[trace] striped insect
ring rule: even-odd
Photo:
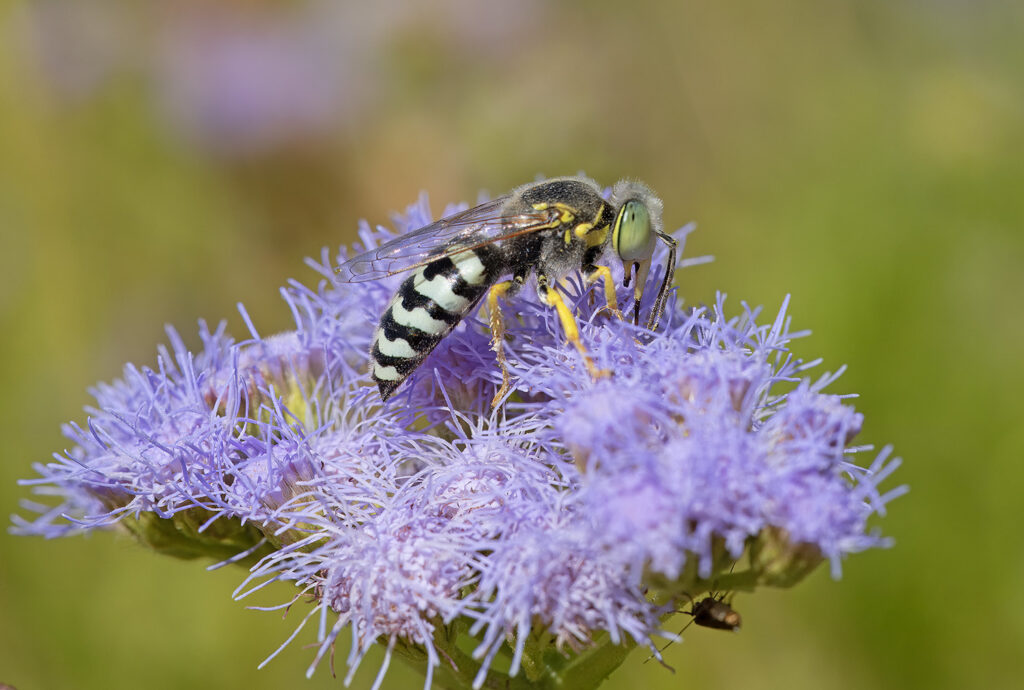
[[[581,270],[588,284],[602,279],[608,309],[622,319],[610,268],[597,262],[610,243],[624,266],[624,286],[635,283],[633,319],[636,323],[656,241],[666,243],[670,257],[646,327],[655,330],[665,305],[675,265],[676,241],[661,230],[662,203],[644,184],[624,180],[615,185],[610,200],[606,200],[596,182],[582,177],[560,177],[522,185],[510,193],[435,222],[347,260],[337,270],[340,282],[363,282],[412,271],[393,296],[380,319],[371,346],[371,375],[386,401],[452,329],[486,297],[493,348],[504,379],[494,398],[495,406],[509,389],[510,379],[503,347],[505,331],[498,300],[516,293],[532,273],[536,273],[537,291],[542,302],[556,310],[567,340],[578,349],[593,376],[604,375],[588,356],[572,313],[555,283],[573,270]]]

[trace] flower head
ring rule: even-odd
[[[292,283],[282,291],[296,325],[285,334],[262,338],[249,320],[250,338],[238,342],[201,325],[202,351],[192,355],[173,331],[154,368],[128,367],[122,380],[96,388],[90,423],[65,430],[75,447],[39,469],[36,491],[58,496],[59,506],[25,505],[40,516],[17,523],[20,532],[50,535],[120,523],[153,547],[180,556],[209,555],[250,565],[240,599],[269,581],[285,579],[312,596],[321,619],[314,668],[346,629],[351,631],[350,669],[379,641],[425,671],[428,686],[438,672],[479,687],[490,674],[522,672],[542,683],[551,646],[576,659],[557,673],[575,674],[608,645],[654,647],[664,620],[679,604],[711,589],[791,585],[827,558],[836,576],[846,554],[888,544],[867,525],[902,488],[884,492],[878,486],[898,465],[885,449],[867,468],[852,461],[863,420],[844,397],[823,392],[836,376],[807,379],[809,366],[791,354],[788,299],[771,323],[759,323],[759,311],[744,306],[739,316],[727,317],[724,295],[709,307],[687,308],[673,295],[656,333],[618,319],[595,305],[595,291],[571,278],[565,293],[596,369],[612,373],[595,377],[577,350],[566,345],[560,320],[528,287],[509,300],[506,323],[511,394],[494,410],[490,402],[501,381],[484,318],[471,314],[447,336],[388,403],[383,405],[368,375],[368,352],[376,321],[402,277],[342,286],[331,279],[343,252],[310,263],[323,276],[315,287]],[[360,226],[361,250],[431,222],[424,198],[395,219],[395,230]],[[650,311],[656,289],[647,289],[640,312]],[[507,655],[507,672],[493,669],[496,656]],[[648,278],[654,286],[666,269],[655,267]]]

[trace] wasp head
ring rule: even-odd
[[[634,287],[635,304],[634,309],[634,324],[639,321],[639,307],[649,271],[656,241],[662,234],[662,201],[645,185],[636,181],[622,180],[613,187],[611,202],[616,209],[616,216],[612,229],[611,242],[624,267],[624,286],[628,287],[631,281],[635,280]]]

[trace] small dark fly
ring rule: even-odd
[[[684,593],[690,600],[691,608],[688,612],[684,610],[678,611],[691,616],[691,620],[677,633],[677,637],[682,635],[689,626],[695,624],[702,627],[738,632],[742,624],[741,616],[730,604],[725,602],[726,593],[716,594],[712,593],[699,601],[695,601],[690,595]],[[666,665],[659,654],[665,651],[672,643],[671,641],[658,650],[658,654],[650,656],[647,661],[656,658],[664,665]]]
[[[691,600],[691,610],[687,613],[693,617],[691,623],[704,627],[723,630],[737,631],[741,628],[742,620],[740,614],[724,601],[725,594],[716,596],[710,595],[696,603]]]
[[[393,296],[379,322],[371,347],[371,374],[386,401],[448,333],[486,297],[493,348],[504,379],[493,401],[497,405],[510,386],[503,346],[504,330],[498,300],[514,294],[532,273],[536,274],[537,291],[542,302],[556,310],[567,340],[576,347],[594,377],[605,374],[594,365],[580,339],[576,322],[557,286],[557,281],[573,270],[580,270],[588,284],[601,280],[608,309],[621,319],[610,267],[598,263],[609,243],[624,266],[624,286],[634,283],[633,323],[639,324],[640,303],[657,240],[669,248],[668,264],[646,326],[654,331],[664,308],[675,266],[676,241],[661,230],[662,203],[643,183],[625,180],[616,184],[608,201],[595,181],[582,177],[562,177],[522,185],[510,193],[439,220],[345,261],[337,270],[340,282],[363,282],[412,271]]]

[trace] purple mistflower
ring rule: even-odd
[[[611,375],[594,378],[564,337],[558,319],[529,286],[507,302],[507,344],[512,390],[499,407],[489,404],[501,381],[483,316],[466,317],[385,405],[368,377],[369,350],[375,324],[402,276],[360,284],[335,284],[333,269],[351,253],[346,249],[309,263],[322,277],[315,287],[294,282],[281,291],[294,316],[294,330],[264,338],[242,309],[250,333],[241,341],[201,326],[202,349],[193,355],[173,331],[154,368],[126,367],[122,380],[95,388],[88,424],[64,429],[74,446],[24,482],[59,504],[24,503],[35,519],[15,518],[18,532],[50,536],[119,525],[156,550],[182,557],[208,556],[250,568],[236,594],[239,600],[279,579],[295,583],[297,594],[314,602],[286,645],[309,620],[315,620],[318,646],[308,673],[347,636],[349,679],[373,644],[388,650],[376,686],[395,655],[445,686],[595,687],[635,645],[654,650],[667,618],[683,603],[714,589],[753,591],[758,586],[792,586],[826,559],[837,577],[846,555],[889,543],[868,525],[903,488],[878,488],[899,463],[886,447],[865,467],[854,462],[862,419],[846,397],[823,392],[839,374],[807,377],[814,364],[794,357],[787,299],[773,319],[761,323],[759,310],[743,306],[738,316],[727,316],[724,295],[709,307],[685,308],[673,294],[657,333],[620,320],[599,307],[598,291],[571,277],[564,289],[593,362]],[[394,229],[360,225],[359,251],[431,222],[425,197],[394,218]],[[640,312],[650,310],[654,289],[649,289]],[[675,233],[682,245],[690,228]]]
[[[404,38],[432,39],[455,59],[484,54],[495,60],[521,48],[523,36],[528,36],[549,17],[544,5],[534,0],[520,1],[513,7],[460,0],[446,0],[421,7],[413,3],[341,3],[328,0],[298,0],[288,3],[135,3],[127,8],[109,0],[31,0],[13,14],[12,43],[55,95],[74,102],[93,98],[118,84],[118,77],[142,78],[150,88],[155,111],[176,134],[215,156],[236,160],[304,147],[332,138],[374,109],[386,72]]]
[[[223,154],[255,153],[331,134],[339,121],[348,121],[362,102],[361,87],[326,33],[319,28],[316,17],[306,8],[280,13],[264,13],[213,6],[173,11],[162,28],[161,47],[156,60],[155,80],[162,109],[175,128],[204,147]]]

